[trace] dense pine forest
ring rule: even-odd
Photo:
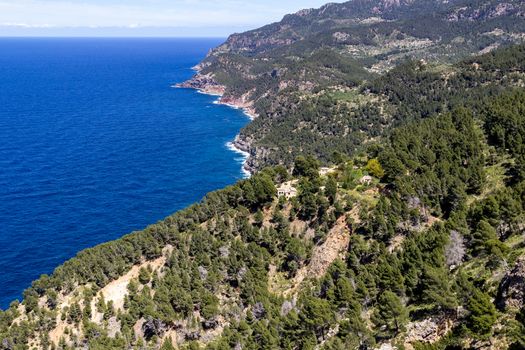
[[[346,78],[336,83],[346,88],[320,87],[309,93],[279,92],[272,107],[265,98],[258,102],[259,117],[247,127],[248,132],[265,129],[258,141],[273,150],[262,157],[264,167],[249,178],[222,190],[208,194],[201,202],[138,232],[82,252],[47,276],[43,276],[24,292],[24,299],[0,314],[0,349],[166,349],[413,349],[417,350],[490,349],[525,349],[525,45],[510,45],[449,63],[407,58],[384,73],[362,74],[362,66],[346,66],[337,71]]]

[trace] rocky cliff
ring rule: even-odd
[[[525,349],[525,214],[525,45],[510,45],[523,39],[523,1],[357,0],[287,15],[283,21],[258,30],[233,36],[199,65],[196,77],[180,86],[222,96],[221,102],[252,110],[259,115],[242,131],[235,144],[250,153],[249,169],[258,170],[269,164],[293,165],[293,172],[282,166],[268,167],[233,185],[208,195],[199,203],[142,230],[86,251],[38,279],[24,293],[24,299],[0,314],[0,350],[65,350],[254,349],[440,349]],[[321,163],[334,163],[330,168],[320,168]]]
[[[435,64],[455,62],[473,54],[487,53],[498,47],[524,41],[525,37],[525,5],[523,1],[465,0],[442,1],[438,0],[356,0],[338,4],[328,4],[318,9],[303,10],[284,17],[282,21],[244,33],[231,35],[224,44],[212,50],[202,63],[197,66],[198,72],[194,78],[179,86],[222,95],[221,101],[245,109],[251,116],[258,116],[265,121],[257,121],[256,126],[242,130],[236,146],[251,154],[247,164],[250,169],[260,169],[266,165],[283,162],[283,153],[301,154],[305,140],[297,140],[295,147],[284,149],[284,145],[264,137],[287,124],[286,113],[297,104],[292,100],[310,98],[328,90],[346,91],[362,87],[364,82],[372,80],[408,59],[421,60]],[[297,134],[301,125],[295,125],[289,130]],[[326,154],[315,152],[315,156],[326,159]],[[332,136],[321,130],[320,137]],[[385,106],[377,106],[384,111],[389,111]]]

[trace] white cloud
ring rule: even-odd
[[[261,24],[271,20],[276,20],[291,9],[296,10],[301,6],[299,1],[295,6],[286,5],[274,6],[271,1],[254,1],[250,2],[230,0],[229,1],[199,0],[168,1],[164,0],[125,1],[107,1],[103,3],[96,1],[72,1],[18,0],[14,1],[0,0],[0,22],[37,24],[48,23],[58,26],[127,26],[131,25],[146,26],[191,26],[220,25],[236,25]]]
[[[34,24],[22,23],[4,22],[5,23],[0,23],[0,27],[11,27],[30,28],[51,28],[55,27],[55,26],[48,24]]]
[[[111,27],[134,28],[149,27],[173,27],[196,28],[214,27],[235,28],[254,28],[270,22],[279,20],[284,14],[296,11],[302,8],[320,6],[325,0],[254,0],[250,1],[228,0],[80,0],[0,0],[0,23],[13,27],[37,28],[60,27],[86,27],[90,28]]]

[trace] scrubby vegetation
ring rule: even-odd
[[[292,164],[297,154],[308,154],[316,157],[326,164],[333,164],[334,153],[355,154],[368,142],[388,133],[393,129],[408,122],[429,117],[436,114],[449,112],[455,108],[461,106],[474,111],[482,107],[480,103],[487,96],[496,95],[511,87],[522,87],[525,75],[525,46],[514,46],[448,66],[444,66],[418,61],[409,61],[401,64],[383,76],[369,80],[356,87],[322,88],[316,93],[305,97],[303,93],[284,90],[277,97],[280,103],[275,107],[260,105],[261,116],[247,126],[243,132],[247,139],[256,139],[252,147],[268,150],[264,155],[264,164]]]
[[[276,197],[276,186],[290,178],[284,168],[269,168],[231,187],[208,195],[202,202],[140,232],[80,253],[78,257],[59,267],[52,276],[44,276],[26,291],[24,302],[2,313],[0,331],[4,349],[48,348],[65,349],[87,346],[94,349],[153,348],[176,346],[213,349],[240,348],[311,348],[342,349],[374,346],[386,340],[399,344],[407,341],[421,350],[426,346],[415,325],[432,319],[448,332],[436,333],[432,349],[455,347],[478,348],[486,340],[523,347],[521,309],[496,309],[500,280],[505,266],[513,266],[524,253],[523,226],[525,186],[518,166],[525,121],[525,93],[517,91],[486,99],[476,113],[462,108],[404,125],[360,157],[343,158],[328,176],[319,176],[319,162],[310,157],[298,157],[293,175],[298,181],[299,195],[289,200]],[[104,293],[104,288],[135,267],[141,266],[127,283],[123,300]],[[488,188],[491,167],[510,164],[499,188]],[[324,270],[318,254],[333,257]],[[368,173],[376,180],[363,184],[358,180]]]
[[[254,85],[254,80],[219,71],[240,93],[254,88],[277,89],[276,84],[308,67],[307,80],[319,77],[313,90],[297,92],[292,85],[259,100],[258,110],[264,113],[244,131],[245,135],[257,135],[255,143],[265,147],[264,168],[250,178],[208,195],[199,203],[139,232],[85,251],[56,269],[52,276],[42,276],[24,294],[24,299],[0,314],[0,349],[239,349],[375,349],[387,343],[400,349],[520,349],[525,347],[525,282],[525,139],[524,46],[513,46],[455,63],[407,61],[380,77],[363,69],[363,58],[350,58],[330,48],[312,51],[318,41],[294,40],[288,45],[250,46],[242,56],[235,50],[226,53],[231,70],[240,59],[254,71],[264,72],[267,64],[255,58],[281,51],[269,61],[283,65]],[[298,28],[298,36],[311,29],[324,42],[327,28],[318,28],[301,15],[286,17],[285,22]],[[297,196],[277,196],[282,184],[297,189]],[[332,39],[357,40],[350,31],[336,28],[350,36],[329,32]],[[317,16],[345,16],[328,6]],[[434,6],[422,1],[408,8],[417,12]],[[407,20],[406,30],[415,35],[422,27]],[[411,13],[387,11],[382,14],[393,19]],[[518,30],[522,24],[500,19],[509,29]],[[449,28],[435,27],[446,42]],[[356,27],[355,35],[364,35],[371,45],[377,38],[368,37]],[[386,32],[397,24],[393,21],[380,25]],[[483,16],[491,12],[493,1],[488,1]],[[313,59],[304,61],[293,57],[300,53]],[[443,3],[447,11],[454,7],[455,1]],[[275,24],[264,30],[280,32]],[[332,30],[332,23],[318,23]]]
[[[250,152],[249,167],[259,170],[270,164],[292,165],[295,157],[301,154],[313,155],[324,163],[331,163],[334,150],[351,155],[365,142],[380,136],[400,124],[421,116],[426,117],[448,110],[469,100],[472,105],[479,97],[494,93],[498,86],[523,85],[523,47],[492,55],[491,50],[523,42],[525,4],[521,1],[469,0],[437,1],[395,1],[373,0],[329,4],[319,9],[286,16],[282,21],[249,32],[233,35],[221,46],[211,52],[201,65],[199,77],[206,77],[205,81],[191,86],[204,88],[211,81],[224,87],[226,101],[247,105],[260,116],[241,132],[242,146]],[[471,58],[487,52],[484,58]]]

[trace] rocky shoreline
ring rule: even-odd
[[[255,173],[257,170],[254,164],[254,158],[256,151],[252,145],[250,141],[244,139],[241,134],[238,134],[232,143],[232,147],[243,153],[247,154],[246,158],[243,165],[243,170],[251,174]]]
[[[218,104],[225,105],[235,109],[241,109],[246,116],[251,120],[254,120],[258,115],[255,109],[253,101],[249,99],[250,92],[240,97],[236,97],[228,95],[226,86],[220,84],[216,82],[211,73],[207,74],[201,74],[198,69],[198,67],[196,67],[197,72],[195,76],[185,82],[177,84],[173,87],[182,88],[194,89],[201,93],[216,96],[220,96],[216,102]],[[241,134],[238,134],[231,143],[231,147],[239,153],[247,154],[242,169],[247,174],[252,174],[257,170],[253,165],[252,157],[255,153],[251,145],[250,141],[242,138]]]
[[[228,95],[226,86],[220,84],[215,81],[212,74],[202,74],[198,71],[197,74],[189,80],[175,85],[174,87],[194,89],[202,93],[216,96],[220,96],[216,103],[229,106],[236,109],[242,109],[245,114],[252,120],[258,116],[254,106],[254,102],[250,98],[250,92],[247,93],[239,97]]]

